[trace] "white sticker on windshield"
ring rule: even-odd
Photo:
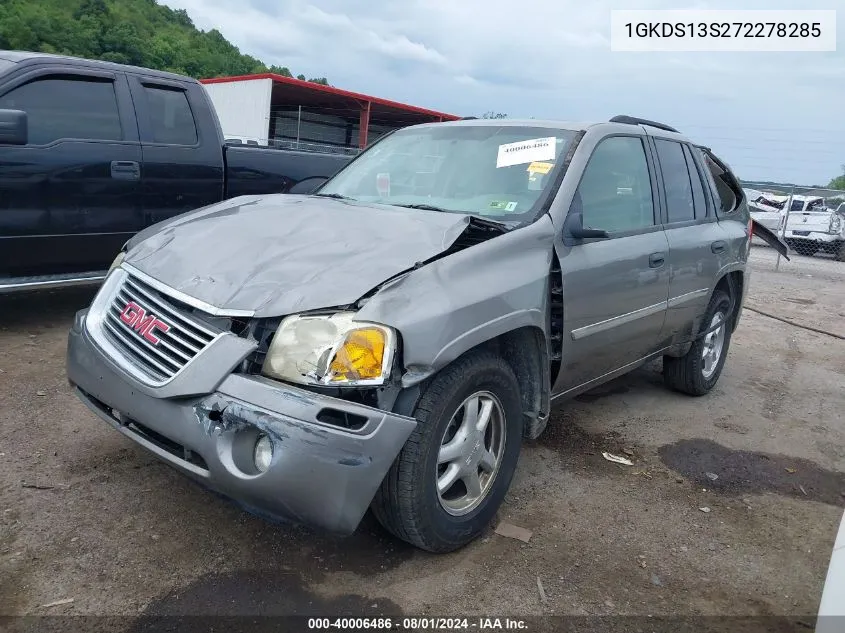
[[[555,156],[556,139],[554,136],[545,138],[531,139],[514,143],[504,144],[499,146],[496,167],[498,168],[540,161],[554,160]]]

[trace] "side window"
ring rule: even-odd
[[[663,176],[667,206],[669,223],[689,221],[695,219],[695,206],[692,186],[689,172],[682,145],[677,142],[658,139],[655,142]]]
[[[688,146],[684,144],[683,149],[689,172],[692,184],[692,190],[695,209],[695,219],[701,219],[707,217],[707,205],[702,177],[699,169]]]
[[[196,124],[185,92],[181,90],[155,87],[145,85],[143,88],[145,93],[154,142],[181,145],[196,145],[198,138]]]
[[[654,225],[654,209],[649,171],[643,144],[639,137],[619,137],[605,138],[596,148],[587,165],[577,190],[574,205],[580,204],[585,227],[615,232],[635,230]]]
[[[717,202],[719,203],[719,209],[724,213],[730,213],[737,207],[738,203],[737,195],[724,180],[725,172],[704,150],[700,150],[702,158],[708,170],[708,180],[711,186],[711,191],[715,192]]]
[[[122,140],[122,130],[113,81],[65,77],[51,77],[35,80],[14,89],[0,97],[0,109],[21,110],[27,112],[29,144],[40,145],[63,139],[104,140]]]

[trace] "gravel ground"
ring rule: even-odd
[[[663,389],[658,362],[559,407],[542,439],[525,445],[514,483],[499,518],[533,531],[529,544],[490,533],[456,554],[438,556],[422,553],[389,537],[369,515],[355,535],[341,540],[256,518],[188,481],[97,420],[71,394],[64,375],[65,336],[75,310],[89,303],[92,292],[76,291],[0,298],[0,615],[214,615],[384,613],[415,615],[737,615],[811,617],[816,612],[834,537],[845,503],[845,341],[745,310],[718,387],[705,398],[692,399]],[[775,272],[771,250],[755,247],[749,307],[845,336],[845,264],[821,258],[799,258]],[[605,462],[601,451],[630,455],[632,467]]]

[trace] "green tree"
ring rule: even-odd
[[[483,114],[481,118],[486,119],[502,119],[507,118],[508,115],[504,113],[500,113],[491,111],[488,111]]]
[[[843,174],[832,179],[828,185],[828,188],[833,189],[841,190],[845,190],[845,165],[842,165]]]
[[[184,74],[199,78],[272,72],[286,76],[293,76],[286,66],[267,66],[262,61],[242,53],[217,30],[204,31],[197,29],[185,9],[173,10],[152,0],[0,0],[0,48],[55,53],[126,63]],[[327,84],[326,78],[317,78],[310,81]]]

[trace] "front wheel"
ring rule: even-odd
[[[663,371],[664,383],[670,388],[690,395],[699,396],[708,393],[716,384],[723,368],[731,340],[731,321],[730,317],[731,303],[730,295],[719,289],[713,293],[703,318],[702,333],[684,356],[679,358],[664,356],[663,363]]]
[[[438,374],[422,395],[414,413],[418,424],[392,466],[373,501],[373,512],[382,525],[397,537],[425,550],[442,553],[455,550],[474,540],[494,517],[510,485],[517,463],[522,437],[519,385],[511,367],[499,356],[486,352],[476,352],[458,360]]]

